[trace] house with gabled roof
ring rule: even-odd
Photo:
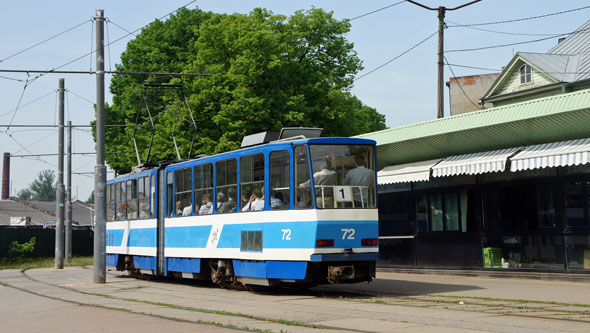
[[[521,102],[532,99],[557,95],[563,93],[582,90],[590,88],[590,20],[565,39],[560,39],[560,42],[546,53],[518,52],[510,61],[493,84],[481,99],[481,103],[492,103],[494,107]]]

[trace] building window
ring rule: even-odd
[[[460,217],[460,210],[458,192],[452,191],[453,192],[436,193],[425,195],[420,195],[416,197],[416,215],[417,229],[419,232],[434,231],[457,231],[466,232],[466,227],[465,223],[461,224]],[[466,194],[464,200],[467,201]]]
[[[532,69],[530,65],[526,64],[524,64],[524,65],[520,67],[520,80],[521,84],[532,82]]]
[[[590,197],[588,193],[590,190],[590,182],[573,182],[573,183],[564,183],[564,191],[565,207],[566,223],[567,227],[587,227],[587,214],[590,213],[590,207],[587,207],[587,203],[590,203]]]

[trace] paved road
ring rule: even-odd
[[[23,274],[18,271],[0,271],[0,294],[0,325],[20,330],[52,329],[69,318],[74,318],[71,327],[76,331],[95,327],[97,331],[116,328],[128,331],[158,329],[161,325],[176,331],[187,329],[203,331],[224,330],[233,328],[279,332],[321,332],[343,331],[354,332],[561,332],[590,332],[590,282],[575,282],[503,279],[495,278],[405,274],[380,272],[374,283],[316,288],[306,292],[277,292],[255,293],[229,289],[222,290],[204,283],[138,280],[115,272],[107,274],[107,284],[92,284],[92,269],[68,268],[63,270],[47,269],[28,270]],[[199,323],[215,323],[219,326],[194,327]]]

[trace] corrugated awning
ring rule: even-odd
[[[505,171],[507,159],[521,149],[520,147],[511,148],[463,155],[458,155],[445,158],[443,161],[432,168],[433,177],[439,177],[461,175],[471,175],[494,172],[500,172]]]
[[[590,138],[565,141],[536,145],[528,146],[522,151],[511,158],[511,164],[510,171],[517,171],[549,167],[559,167],[585,164],[590,162]]]
[[[417,162],[386,167],[378,172],[378,184],[381,185],[397,183],[409,182],[428,181],[430,178],[430,172],[431,168],[443,159],[434,159],[430,160]]]

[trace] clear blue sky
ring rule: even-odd
[[[111,41],[126,35],[116,24],[132,31],[184,5],[190,1],[117,0],[85,1],[63,0],[53,2],[3,1],[0,7],[0,60],[0,69],[50,69],[61,66],[90,52],[93,33],[89,20],[95,15],[95,9],[105,9],[105,15],[113,24],[108,24],[108,33]],[[437,40],[435,36],[405,55],[374,72],[356,81],[352,92],[365,103],[385,115],[388,128],[430,120],[436,117],[436,82]],[[96,95],[95,77],[90,75],[45,75],[24,88],[26,81],[35,75],[0,73],[0,124],[56,124],[58,79],[64,77],[67,91],[66,118],[74,124],[88,124],[94,117],[93,103]],[[368,72],[394,58],[437,30],[437,14],[408,3],[403,3],[352,21],[351,31],[346,37],[355,44],[355,49],[365,68],[358,76]],[[574,31],[590,18],[590,8],[568,13],[509,23],[472,27],[450,27],[445,30],[445,50],[466,49],[534,40]],[[547,0],[484,0],[465,8],[447,13],[447,25],[494,22],[538,16],[588,6],[588,0],[551,1]],[[313,6],[333,12],[337,19],[352,18],[394,4],[397,0],[354,1],[348,0],[283,1],[210,0],[194,2],[187,7],[222,13],[247,13],[254,7],[267,8],[278,14],[290,15],[295,11]],[[515,52],[545,52],[558,42],[556,37],[544,41],[478,51],[446,53],[447,60],[453,64],[499,70],[511,59]],[[0,127],[0,153],[25,154],[57,153],[58,137],[56,129],[11,128],[7,135],[5,127]],[[42,169],[57,169],[57,157],[44,157],[40,160],[13,157],[11,170],[13,195],[30,184]],[[73,196],[85,201],[93,188],[93,179],[91,175],[73,177]],[[88,130],[75,130],[73,152],[93,152],[94,144]],[[106,69],[113,68],[131,36],[116,42],[107,50]],[[74,172],[91,172],[95,164],[95,156],[74,155],[73,166]],[[60,69],[86,72],[94,67],[94,57],[87,56]],[[446,0],[422,0],[423,5],[454,7],[470,1]],[[68,33],[8,59],[12,55],[79,24],[83,24]],[[492,73],[487,70],[453,67],[456,76]],[[446,112],[448,116],[448,91],[445,90]],[[446,82],[452,74],[445,68]],[[20,101],[21,106],[16,113],[12,112]],[[107,103],[112,98],[107,93]]]

